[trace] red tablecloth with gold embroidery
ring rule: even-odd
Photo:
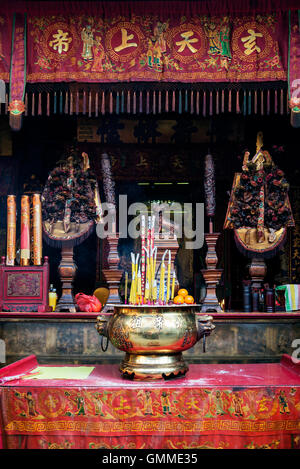
[[[21,378],[3,383],[0,388],[2,448],[23,449],[59,448],[86,449],[109,448],[156,449],[219,448],[229,449],[286,448],[300,448],[300,364],[294,364],[290,357],[284,355],[280,363],[254,364],[213,364],[191,365],[187,376],[173,381],[137,382],[124,380],[119,373],[117,365],[97,365],[86,379],[25,380]],[[0,370],[0,378],[7,377],[29,372],[39,366],[34,355]]]

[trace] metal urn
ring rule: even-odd
[[[103,314],[98,316],[96,326],[97,331],[102,337],[102,348],[103,352],[107,347],[103,348],[103,337],[107,338],[118,349],[125,352],[125,356],[120,365],[120,373],[125,377],[138,380],[169,379],[184,375],[188,370],[188,366],[183,358],[182,352],[191,348],[202,338],[205,346],[205,337],[209,335],[215,327],[212,323],[213,317],[206,315],[197,314],[197,305],[180,305],[150,306],[114,305],[114,314]]]

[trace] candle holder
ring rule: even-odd
[[[103,311],[107,312],[113,309],[113,304],[120,304],[119,288],[121,279],[124,272],[118,268],[120,260],[118,252],[119,233],[113,233],[107,236],[107,240],[109,247],[109,251],[107,259],[108,265],[108,269],[102,269],[103,276],[108,285],[109,291],[109,297],[107,302]]]
[[[223,312],[216,295],[216,289],[224,269],[216,269],[218,258],[216,252],[216,244],[219,237],[221,233],[206,233],[205,236],[206,243],[208,248],[206,258],[206,263],[207,269],[201,270],[203,276],[206,284],[206,295],[203,302],[201,309],[201,313],[212,311],[217,312]]]

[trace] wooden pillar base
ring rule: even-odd
[[[107,259],[108,269],[102,269],[102,271],[104,278],[107,283],[109,290],[109,297],[106,304],[104,310],[101,312],[107,312],[112,309],[110,305],[115,304],[120,304],[121,302],[119,294],[119,290],[120,282],[123,274],[123,270],[118,269],[119,261],[118,248],[119,234],[115,233],[107,237],[107,241],[109,246],[109,251]]]
[[[62,256],[61,261],[58,268],[59,273],[62,284],[62,294],[58,302],[56,307],[56,311],[68,311],[72,313],[76,312],[76,309],[73,292],[73,283],[76,275],[77,267],[74,261],[73,254],[73,247],[62,246]]]
[[[201,308],[201,313],[205,313],[210,311],[213,312],[224,312],[220,305],[217,298],[216,293],[216,287],[220,280],[223,270],[221,269],[208,269],[201,271],[203,276],[205,280],[207,290],[206,291],[206,296],[204,300],[203,304]]]
[[[249,272],[251,280],[251,284],[253,289],[259,289],[262,287],[264,279],[266,275],[267,271],[267,267],[264,259],[262,258],[252,258],[251,263],[249,268]]]
[[[206,261],[207,269],[201,270],[203,276],[206,284],[206,295],[201,308],[201,313],[212,312],[223,312],[223,310],[219,304],[216,294],[216,289],[224,269],[216,269],[217,264],[218,260],[216,252],[216,244],[219,237],[220,233],[206,233],[205,238],[208,249],[206,257]]]

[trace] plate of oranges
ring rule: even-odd
[[[193,296],[189,294],[189,293],[186,289],[182,288],[180,288],[177,293],[177,294],[174,298],[173,302],[177,305],[190,304],[194,304],[195,302]]]

